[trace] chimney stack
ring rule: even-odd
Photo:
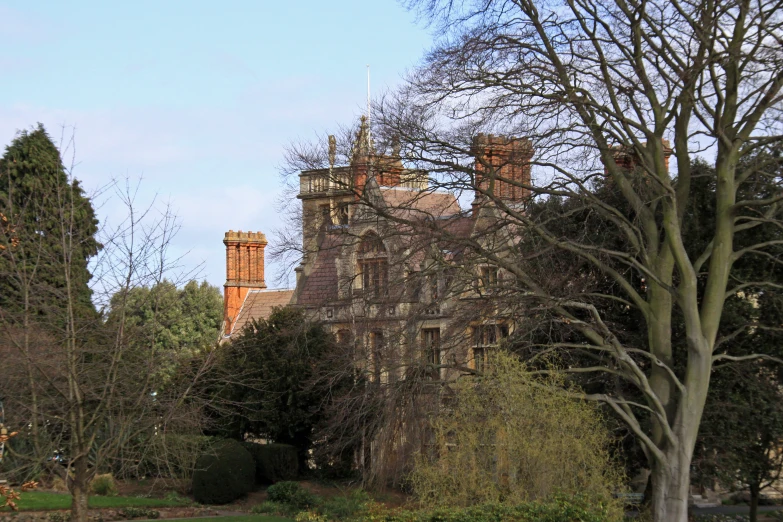
[[[224,332],[230,332],[249,290],[266,288],[264,277],[264,249],[268,243],[264,234],[260,232],[246,232],[229,230],[226,234],[223,241],[226,246],[226,282],[224,286]]]
[[[489,189],[494,177],[493,193],[494,197],[510,201],[522,201],[531,195],[528,189],[518,185],[530,185],[531,179],[531,166],[530,161],[534,153],[534,149],[530,140],[525,138],[520,138],[479,134],[473,139],[473,153],[476,159],[475,165],[477,186],[476,197],[478,198]]]

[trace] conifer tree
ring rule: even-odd
[[[4,224],[0,231],[0,305],[6,321],[14,321],[26,310],[37,315],[53,315],[62,302],[62,291],[68,278],[77,299],[79,314],[93,311],[88,283],[91,277],[88,268],[89,259],[97,254],[100,246],[94,237],[99,227],[92,204],[77,180],[69,178],[58,149],[41,123],[34,130],[21,132],[6,149],[0,161],[0,211]],[[71,248],[64,249],[63,235]]]

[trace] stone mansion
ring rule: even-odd
[[[347,165],[334,166],[334,141],[330,136],[330,167],[299,173],[302,217],[302,261],[296,269],[296,287],[292,290],[267,290],[264,280],[264,250],[268,242],[262,232],[226,232],[226,275],[222,339],[228,340],[254,319],[266,318],[275,306],[293,305],[304,308],[310,317],[323,323],[341,343],[353,343],[359,350],[362,365],[383,382],[404,371],[406,361],[426,359],[433,378],[446,378],[448,372],[480,371],[493,347],[514,330],[513,320],[488,298],[507,276],[496,267],[473,261],[464,246],[469,240],[484,241],[493,222],[493,210],[476,194],[470,209],[463,209],[454,193],[429,188],[427,172],[405,168],[397,151],[383,156],[374,152],[364,118]],[[474,141],[475,154],[515,184],[495,180],[494,193],[510,203],[523,202],[529,193],[518,185],[529,185],[532,147],[528,140],[480,134]],[[437,239],[405,224],[423,220],[438,227]]]

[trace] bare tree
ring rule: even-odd
[[[745,255],[778,263],[768,250],[781,242],[773,236],[736,249],[735,235],[780,226],[781,181],[771,163],[757,162],[740,171],[736,168],[744,157],[781,141],[781,88],[783,84],[783,16],[778,1],[616,1],[568,0],[562,3],[528,0],[413,0],[409,3],[436,27],[441,37],[403,88],[386,96],[373,110],[374,133],[381,146],[399,139],[402,156],[409,164],[431,172],[429,192],[445,189],[475,196],[473,214],[481,223],[469,237],[455,237],[435,219],[418,219],[357,193],[356,197],[389,220],[433,238],[456,241],[478,261],[495,265],[509,274],[506,294],[519,313],[568,328],[576,337],[551,341],[542,350],[592,354],[594,363],[569,371],[605,374],[618,381],[617,391],[587,395],[608,405],[624,421],[643,446],[652,472],[652,509],[656,521],[686,521],[690,466],[714,362],[738,359],[729,352],[731,336],[720,338],[719,331],[725,299],[740,292],[761,292],[771,282],[737,280],[730,275],[733,263]],[[696,253],[683,239],[684,222],[691,208],[707,199],[716,208],[706,247]],[[638,342],[629,340],[606,313],[609,302],[638,314],[646,335]],[[700,156],[715,170],[715,189],[709,196],[691,188],[693,160]],[[558,225],[576,215],[592,216],[581,230],[565,230]],[[327,165],[323,154],[300,150],[296,157],[305,163]],[[493,155],[486,144],[499,143],[507,152]],[[597,187],[609,187],[616,198],[600,196]],[[520,173],[529,164],[535,179]],[[601,230],[587,230],[588,225],[599,223]],[[600,278],[606,285],[587,284]],[[673,326],[682,320],[682,333]]]
[[[115,227],[105,226],[95,239],[95,225],[83,226],[93,220],[91,202],[60,162],[59,153],[53,146],[44,159],[25,157],[39,182],[30,191],[30,176],[14,167],[15,154],[26,154],[35,147],[10,147],[2,169],[2,208],[8,224],[4,228],[2,262],[3,277],[11,291],[5,294],[0,321],[0,342],[4,363],[0,383],[5,395],[6,423],[19,429],[19,438],[6,444],[9,456],[35,474],[43,470],[62,476],[73,496],[72,519],[86,521],[90,483],[96,473],[115,465],[122,451],[140,438],[148,438],[198,421],[198,414],[184,399],[190,388],[187,375],[163,387],[155,377],[157,366],[164,356],[156,347],[155,339],[144,339],[126,323],[123,298],[131,288],[157,283],[178,264],[166,252],[178,225],[171,208],[151,205],[140,208],[136,198],[137,186],[112,184],[115,199],[128,213]],[[46,145],[48,138],[42,128],[29,134],[24,133],[15,144],[34,139]],[[92,256],[93,296],[86,286],[87,262]],[[112,294],[121,296],[110,301],[113,309],[96,311],[91,302],[107,305]]]

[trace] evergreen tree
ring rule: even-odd
[[[138,348],[153,351],[158,354],[159,364],[155,371],[160,383],[168,382],[176,372],[181,360],[194,355],[216,343],[223,315],[222,297],[219,289],[205,282],[199,283],[193,279],[180,289],[173,283],[165,279],[151,287],[137,287],[115,294],[111,300],[110,322],[124,321],[125,327],[129,329],[133,343]],[[117,317],[120,313],[124,314],[123,318]]]
[[[214,416],[221,435],[242,439],[245,434],[295,446],[299,454],[300,468],[304,465],[313,446],[316,426],[324,419],[323,411],[332,390],[318,380],[330,372],[328,355],[333,344],[332,336],[319,324],[308,322],[302,310],[291,307],[275,308],[268,319],[255,321],[244,329],[241,334],[220,349],[214,380],[221,383],[213,400]]]
[[[98,229],[98,224],[92,204],[77,180],[70,179],[61,159],[60,153],[43,126],[39,124],[37,128],[19,133],[0,159],[0,216],[4,226],[0,228],[0,306],[7,321],[25,311],[40,316],[56,316],[62,304],[65,286],[69,284],[78,304],[76,311],[78,315],[94,313],[88,282],[91,277],[88,267],[89,259],[96,255],[101,247],[94,237]]]

